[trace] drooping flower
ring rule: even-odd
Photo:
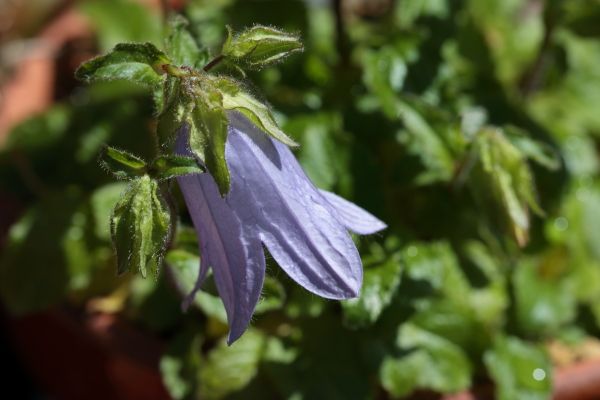
[[[270,138],[237,112],[230,112],[228,134],[225,155],[231,176],[231,190],[224,199],[220,195],[217,186],[210,174],[187,175],[177,178],[198,236],[201,262],[196,288],[188,299],[193,298],[210,266],[220,296],[224,304],[230,328],[228,343],[235,341],[247,328],[261,292],[265,273],[265,259],[262,243],[281,267],[291,278],[308,290],[322,297],[333,299],[345,299],[358,296],[362,282],[362,266],[360,257],[348,230],[361,234],[372,234],[385,228],[385,224],[359,207],[332,193],[317,189],[305,174],[295,157],[287,146]],[[181,155],[190,155],[188,130],[184,127],[179,130],[175,151]]]

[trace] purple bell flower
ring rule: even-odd
[[[226,197],[222,198],[211,175],[207,173],[177,177],[178,181],[198,236],[201,261],[199,276],[194,290],[187,299],[188,305],[203,281],[209,268],[212,268],[216,285],[225,307],[230,328],[228,343],[235,341],[246,330],[260,296],[265,274],[265,259],[262,243],[289,276],[306,289],[322,297],[333,299],[348,299],[359,295],[363,276],[361,259],[348,231],[366,235],[380,231],[386,227],[384,223],[357,206],[332,193],[317,189],[304,172],[287,146],[269,137],[237,112],[230,112],[227,144],[225,154],[231,177],[231,188]],[[191,155],[187,128],[182,128],[177,138],[176,154]]]

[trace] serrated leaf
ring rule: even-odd
[[[170,215],[158,191],[158,183],[145,175],[131,182],[128,188],[116,205],[111,218],[111,235],[117,258],[117,267],[119,275],[129,270],[139,271],[145,278],[148,270],[157,272],[161,264],[170,227]]]
[[[284,133],[279,127],[273,116],[269,107],[264,104],[242,89],[238,83],[231,79],[220,77],[215,80],[215,84],[222,95],[223,107],[227,110],[234,110],[238,111],[248,118],[255,125],[274,138],[289,146],[295,147],[299,145]]]
[[[125,80],[155,89],[162,81],[162,77],[159,73],[162,65],[170,63],[169,59],[165,54],[150,43],[122,43],[115,46],[115,48],[105,55],[94,58],[82,64],[77,70],[75,74],[76,78],[89,83],[101,81]]]
[[[444,393],[454,392],[468,388],[471,382],[471,365],[467,357],[459,347],[447,340],[406,322],[401,328],[398,335],[398,346],[408,352],[402,357],[386,357],[381,365],[379,374],[383,387],[395,396],[401,397],[409,394],[416,389],[430,389]]]
[[[303,50],[303,46],[298,36],[270,27],[257,25],[235,35],[229,30],[227,39],[223,46],[222,53],[225,57],[231,58],[250,68],[257,69],[273,64],[280,61],[294,53]]]
[[[352,327],[365,327],[375,322],[383,311],[390,303],[394,294],[400,283],[400,279],[402,266],[398,257],[391,257],[380,265],[365,269],[362,287],[360,297],[342,302],[342,306],[344,313],[345,322]]]
[[[145,173],[146,163],[138,157],[124,151],[108,146],[106,146],[102,151],[99,158],[99,161],[102,167],[114,175],[117,179],[132,179]]]
[[[508,337],[500,336],[495,340],[494,347],[484,354],[484,361],[489,373],[496,384],[496,399],[501,400],[525,399],[534,400],[543,400],[551,398],[552,388],[552,366],[548,357],[540,347],[525,342],[515,337]]]
[[[166,40],[166,51],[172,59],[175,64],[181,66],[187,66],[197,68],[201,68],[207,61],[208,57],[206,52],[200,50],[194,38],[187,28],[189,23],[182,16],[178,15],[171,19],[169,25],[169,34]]]
[[[419,184],[429,184],[440,181],[444,182],[449,180],[452,176],[454,171],[455,165],[449,144],[443,135],[452,129],[451,123],[446,123],[441,127],[435,127],[430,123],[433,119],[431,115],[426,115],[413,104],[407,101],[397,102],[395,113],[398,113],[403,123],[405,128],[398,132],[397,138],[407,149],[412,154],[419,157],[426,170],[417,176],[416,181]]]
[[[206,167],[216,182],[222,197],[228,193],[230,184],[230,176],[225,157],[225,147],[227,136],[227,120],[223,106],[223,95],[208,83],[200,88],[194,101],[194,109],[186,116],[189,127],[189,146],[191,151]]]
[[[265,337],[256,330],[250,329],[232,346],[227,346],[225,340],[221,341],[208,355],[200,370],[200,397],[209,400],[222,398],[245,387],[257,373],[260,360],[265,348]]]
[[[151,169],[155,178],[160,180],[165,179],[170,179],[179,176],[201,173],[205,171],[194,158],[175,155],[162,155],[153,161]]]

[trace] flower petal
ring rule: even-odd
[[[338,219],[346,228],[355,233],[363,235],[369,235],[385,229],[387,225],[368,212],[351,202],[333,193],[323,190],[318,190],[331,206]]]
[[[263,250],[255,230],[245,228],[239,219],[220,195],[214,179],[208,174],[195,174],[177,178],[189,212],[198,236],[201,258],[199,280],[200,284],[209,266],[212,268],[216,285],[225,307],[230,327],[228,342],[232,344],[247,328],[260,295],[264,279],[265,263]],[[189,155],[187,132],[181,130],[176,145],[176,152],[181,155]]]
[[[331,207],[306,176],[288,147],[267,137],[239,114],[229,113],[230,125],[226,156],[232,177],[232,188],[227,200],[233,210],[243,210],[244,215],[239,214],[244,224],[257,225],[260,237],[272,255],[289,276],[307,289],[325,298],[342,299],[358,296],[362,281],[362,266],[359,254],[348,232],[331,211]]]

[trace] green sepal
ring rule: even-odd
[[[225,57],[232,59],[251,69],[259,69],[278,62],[292,54],[303,50],[303,46],[299,36],[292,34],[270,27],[257,25],[234,35],[228,26],[228,37],[223,46],[222,53]]]
[[[225,159],[225,145],[227,137],[227,120],[223,103],[223,95],[205,75],[201,80],[191,80],[187,78],[168,77],[165,93],[166,101],[164,110],[159,117],[157,131],[163,147],[171,147],[175,139],[177,130],[187,125],[189,136],[189,148],[194,156],[203,163],[215,180],[222,196],[226,195],[229,190],[230,179],[227,165]]]
[[[230,176],[225,157],[225,147],[227,136],[227,119],[223,105],[223,96],[216,88],[209,84],[202,84],[195,93],[193,110],[187,114],[186,121],[189,125],[189,145],[192,153],[203,162],[219,187],[220,194],[224,196],[228,193],[230,185]]]
[[[173,142],[175,133],[185,121],[185,117],[193,107],[193,103],[183,92],[181,87],[183,79],[171,76],[167,76],[163,90],[164,94],[163,96],[164,100],[163,109],[158,117],[157,132],[159,140],[163,147],[168,148]]]
[[[207,62],[208,56],[207,52],[200,49],[197,44],[196,41],[187,28],[189,22],[183,17],[178,15],[169,20],[169,33],[165,41],[165,47],[167,52],[172,59],[174,64],[181,66],[200,68]]]
[[[222,95],[222,100],[223,108],[227,110],[235,110],[240,112],[246,116],[253,124],[277,140],[291,147],[298,147],[297,143],[283,132],[279,127],[269,107],[252,96],[241,88],[239,83],[232,79],[224,77],[215,78],[215,84]]]
[[[147,175],[145,175],[132,181],[123,195],[114,208],[111,218],[111,236],[117,259],[117,270],[119,274],[132,270],[139,270],[144,278],[149,270],[157,273],[162,262],[170,229],[170,215],[159,192],[158,183]]]
[[[101,152],[99,158],[99,162],[102,167],[113,175],[118,179],[132,179],[144,174],[146,170],[146,164],[142,159],[127,152],[106,145]]]
[[[194,158],[190,157],[174,155],[162,155],[154,160],[151,169],[153,177],[160,180],[169,179],[180,176],[201,173],[205,171]]]
[[[125,80],[130,81],[145,86],[156,88],[162,81],[162,66],[170,63],[171,61],[165,54],[150,43],[122,43],[115,46],[114,49],[105,55],[99,56],[84,63],[78,68],[75,74],[76,78],[88,83],[100,81]]]

